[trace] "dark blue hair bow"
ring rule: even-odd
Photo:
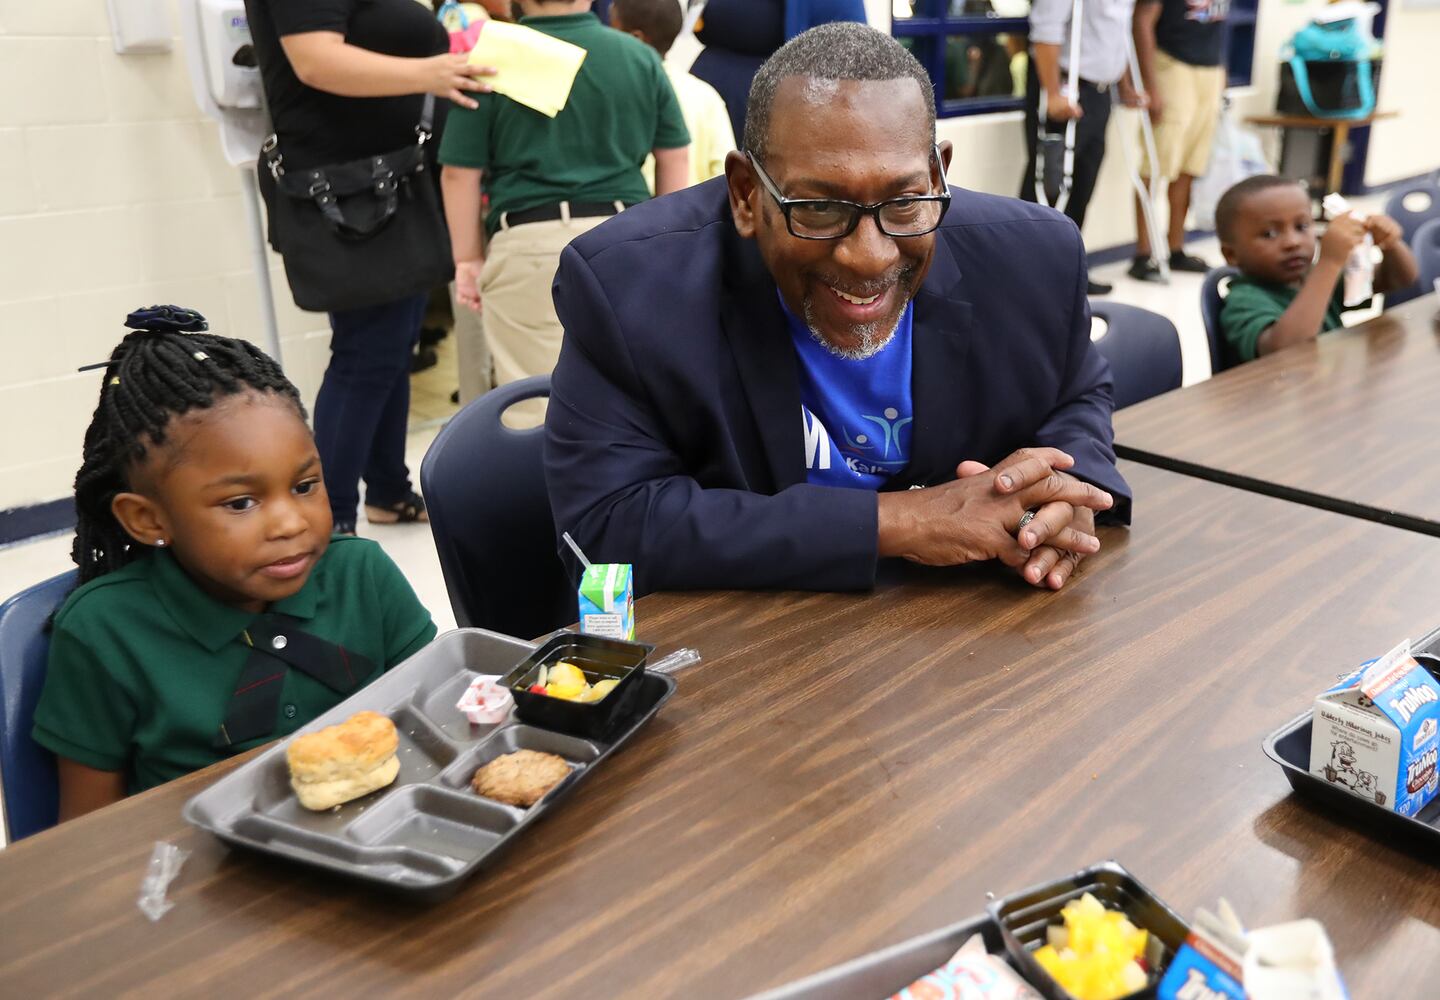
[[[204,316],[194,310],[172,305],[157,305],[131,312],[126,318],[124,325],[129,329],[156,333],[169,332],[199,332],[208,330],[208,323]]]

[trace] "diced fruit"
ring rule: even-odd
[[[563,660],[550,668],[549,679],[546,688],[549,696],[570,700],[574,700],[589,687],[582,671],[574,665]]]
[[[618,684],[620,680],[613,678],[609,678],[598,681],[593,687],[593,697],[589,700],[598,701],[602,699],[612,691]]]
[[[1079,899],[1070,901],[1060,912],[1065,926],[1047,926],[1047,943],[1034,952],[1035,959],[1057,983],[1080,1000],[1119,1000],[1145,987],[1148,982],[1143,956],[1148,936],[1146,931],[1136,928],[1121,912],[1109,910],[1091,894],[1087,893]]]
[[[547,692],[545,685],[538,684],[532,684],[528,689],[529,693],[542,694],[546,694]]]

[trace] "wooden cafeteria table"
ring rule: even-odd
[[[1115,415],[1116,450],[1124,457],[1227,484],[1440,536],[1440,298],[1427,294],[1369,321],[1233,368],[1205,381],[1126,408]]]
[[[701,649],[707,661],[681,674],[679,692],[652,723],[503,858],[444,903],[425,906],[227,847],[180,821],[181,803],[234,764],[219,765],[0,851],[0,996],[422,995],[434,996],[728,997],[775,985],[982,911],[988,893],[1005,894],[1114,856],[1185,916],[1225,895],[1255,925],[1312,915],[1328,927],[1354,998],[1431,996],[1440,970],[1440,871],[1434,857],[1302,803],[1260,751],[1262,736],[1297,715],[1337,673],[1437,623],[1434,576],[1440,541],[1126,462],[1137,497],[1133,530],[1102,529],[1105,548],[1062,593],[1036,592],[994,567],[907,571],[872,594],[728,593],[652,596],[637,607],[645,637]],[[171,893],[175,909],[151,925],[134,904],[153,841],[172,840],[193,852]]]

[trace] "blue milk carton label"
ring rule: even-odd
[[[585,569],[578,591],[579,628],[583,633],[616,639],[633,641],[635,637],[633,585],[632,568],[630,564],[593,564]]]
[[[1315,699],[1309,771],[1380,807],[1412,817],[1435,798],[1440,785],[1437,757],[1440,753],[1440,683],[1411,656],[1408,640],[1378,660],[1363,666]]]

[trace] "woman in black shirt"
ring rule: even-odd
[[[477,77],[493,71],[468,65],[465,54],[449,54],[448,37],[431,12],[413,0],[246,0],[247,15],[280,152],[287,169],[342,163],[393,151],[414,142],[425,93],[475,107],[467,92],[489,90]],[[315,405],[314,424],[336,531],[354,533],[361,477],[366,481],[366,517],[373,523],[426,520],[423,501],[413,490],[404,458],[409,401],[409,364],[428,296],[428,288],[394,303],[330,312],[332,354]]]

